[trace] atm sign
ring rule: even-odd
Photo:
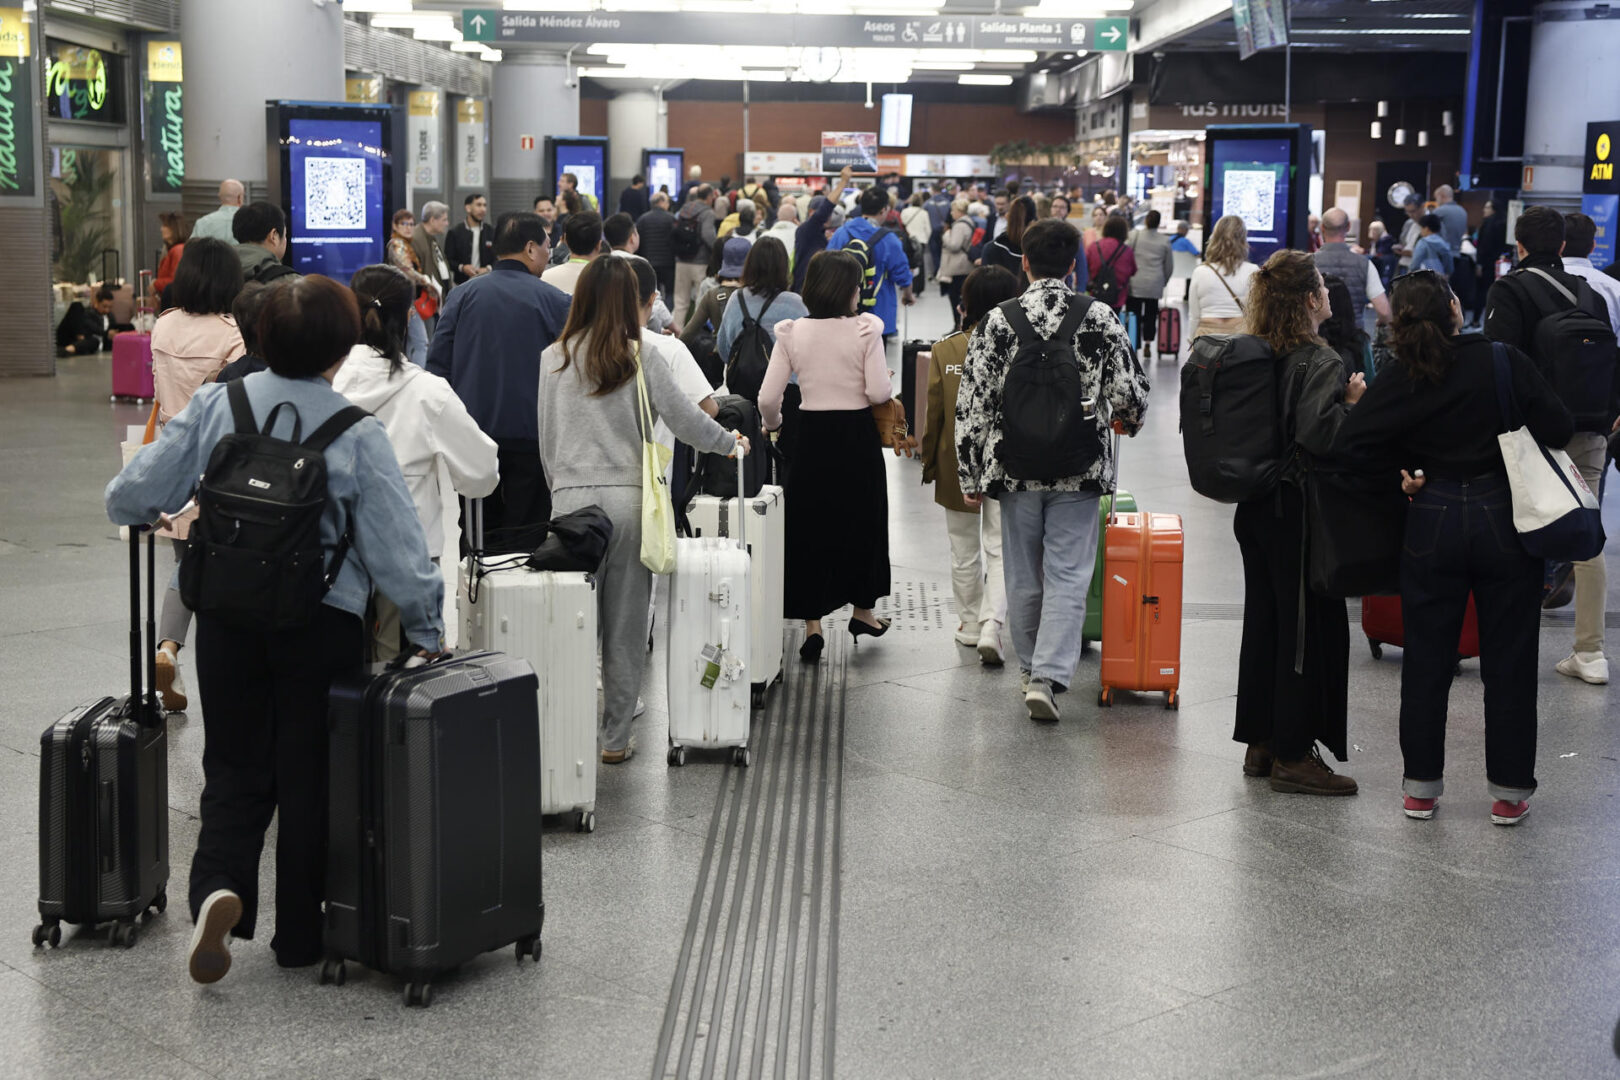
[[[1583,194],[1620,194],[1620,182],[1616,181],[1614,154],[1616,140],[1620,140],[1620,121],[1588,123],[1583,186]]]

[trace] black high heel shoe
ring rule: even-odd
[[[849,625],[849,631],[853,640],[858,644],[858,639],[862,636],[881,637],[892,624],[892,620],[879,620],[879,625],[875,627],[859,619],[851,618]]]
[[[801,661],[807,663],[814,663],[818,661],[825,644],[824,637],[820,633],[809,635],[802,644],[799,651]]]

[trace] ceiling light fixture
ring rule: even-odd
[[[1378,140],[1382,138],[1382,125],[1380,121],[1374,119],[1370,126],[1370,139]]]
[[[1427,147],[1429,144],[1429,137],[1426,129],[1422,129],[1418,131],[1417,140],[1418,147]]]
[[[1007,86],[1013,83],[1013,76],[1000,74],[963,74],[958,76],[958,85],[1001,86]]]
[[[366,13],[408,13],[413,10],[411,0],[346,0],[344,7],[344,12],[357,14]]]
[[[1376,108],[1376,115],[1381,119],[1387,117],[1389,105],[1387,100],[1378,100]]]

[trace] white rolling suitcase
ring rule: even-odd
[[[538,676],[538,708],[540,727],[541,813],[572,813],[579,831],[594,832],[597,776],[599,760],[596,689],[597,601],[593,576],[584,572],[536,571],[526,567],[527,554],[482,556],[482,501],[471,500],[468,513],[474,554],[462,561],[458,591],[462,650],[497,650],[528,661]]]
[[[714,537],[680,538],[676,540],[676,567],[670,581],[669,616],[667,620],[667,679],[669,722],[668,764],[684,765],[687,749],[733,749],[733,763],[746,767],[751,759],[748,747],[751,720],[750,645],[750,557],[747,545],[747,516],[742,512],[742,452],[738,451],[739,494],[734,511],[739,527],[736,541]]]
[[[749,514],[748,528],[750,564],[750,628],[748,658],[754,708],[762,708],[771,685],[781,679],[783,671],[785,516],[782,487],[764,485],[757,496],[746,500],[745,512]],[[698,495],[686,512],[694,537],[731,537],[732,533],[731,517],[737,511],[733,500]]]

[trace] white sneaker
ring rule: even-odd
[[[633,720],[640,717],[646,712],[646,706],[644,700],[638,696],[633,714]]]
[[[976,644],[982,663],[991,666],[1001,666],[1004,662],[1000,639],[1001,623],[992,619],[984,622]]]
[[[1054,698],[1050,682],[1041,678],[1031,678],[1025,696],[1025,704],[1031,719],[1046,721],[1056,721],[1061,717]]]
[[[228,944],[230,932],[241,920],[243,909],[241,898],[233,891],[222,889],[211,893],[200,907],[188,954],[189,973],[195,982],[206,984],[216,982],[230,970],[232,959]]]
[[[1579,679],[1592,685],[1605,685],[1608,681],[1608,665],[1604,653],[1587,653],[1575,652],[1556,664],[1556,670],[1563,675]]]
[[[975,647],[980,641],[980,624],[976,622],[972,623],[962,622],[955,632],[954,639],[957,645],[968,647]]]
[[[1031,673],[1025,670],[1021,670],[1019,675],[1020,695],[1024,695],[1028,692],[1031,680]]]
[[[178,651],[164,647],[159,649],[156,655],[156,687],[165,710],[169,712],[182,712],[188,707],[188,695],[183,679],[178,659]]]

